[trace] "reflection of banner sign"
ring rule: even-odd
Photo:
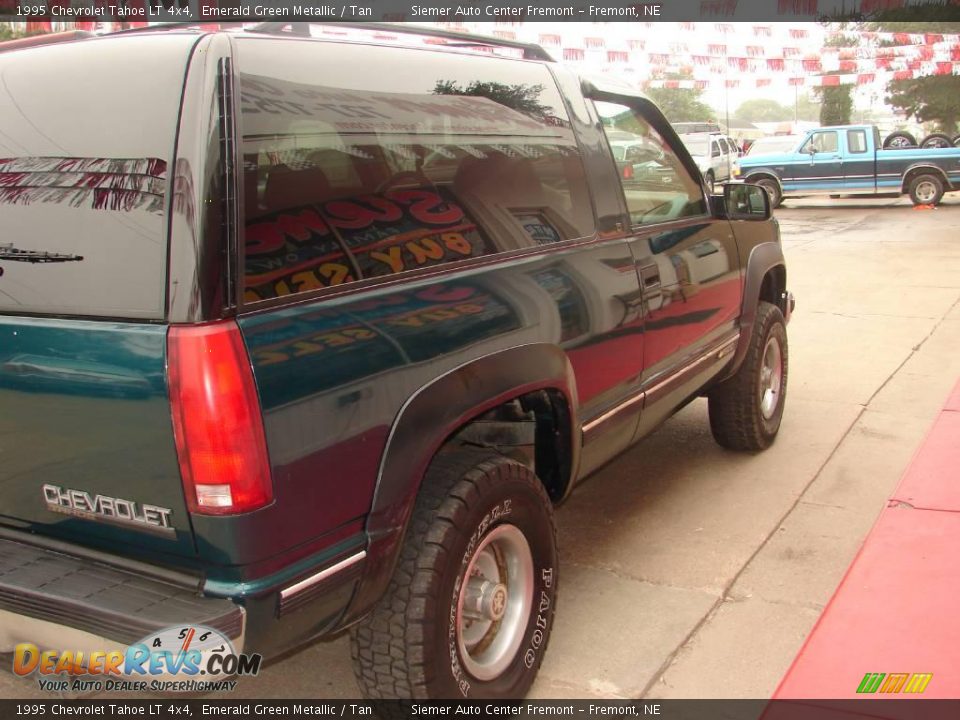
[[[389,294],[358,301],[333,310],[323,309],[299,316],[270,319],[267,324],[254,330],[253,360],[258,369],[258,382],[270,387],[264,394],[275,405],[301,397],[305,386],[288,381],[292,374],[309,384],[311,393],[337,387],[401,366],[449,353],[474,342],[518,329],[519,322],[515,312],[506,301],[483,287],[467,281],[433,285],[419,290]]]
[[[573,143],[571,132],[555,125],[546,119],[538,120],[484,97],[435,94],[394,93],[353,90],[311,85],[252,75],[242,75],[240,84],[244,139],[248,141],[258,136],[282,137],[292,133],[302,136],[304,129],[314,125],[321,134],[419,134],[443,136],[474,135],[513,135]]]
[[[249,301],[317,289],[356,280],[356,269],[364,277],[375,277],[485,254],[485,241],[476,225],[446,191],[438,189],[404,189],[328,201],[321,204],[280,211],[251,222],[246,229],[245,285]]]
[[[22,157],[0,158],[0,203],[19,205],[27,205],[39,202],[65,204],[78,208],[101,210],[129,211],[140,209],[156,213],[162,212],[166,185],[166,161],[155,158],[120,159],[88,157]]]

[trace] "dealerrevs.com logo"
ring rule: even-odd
[[[205,692],[234,690],[237,680],[226,679],[233,676],[254,676],[258,674],[262,660],[262,655],[237,653],[230,640],[217,630],[199,625],[170,626],[147,636],[123,650],[90,651],[73,649],[41,650],[33,643],[21,643],[16,646],[13,661],[13,672],[21,676],[36,675],[41,689],[56,692],[146,691],[159,692]]]

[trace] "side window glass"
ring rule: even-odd
[[[359,280],[591,235],[594,231],[593,212],[579,150],[559,92],[546,68],[511,60],[383,47],[320,43],[281,43],[261,38],[241,38],[238,51],[242,146],[244,163],[245,299],[249,302],[315,290]],[[315,72],[323,67],[340,69],[336,74]]]
[[[644,225],[706,214],[706,206],[699,180],[694,178],[682,164],[672,148],[647,121],[640,112],[621,104],[596,100],[594,104],[601,121],[609,144],[615,158],[623,156],[623,160],[615,159],[632,225]]]
[[[801,153],[810,153],[811,151],[817,153],[834,153],[838,151],[838,140],[836,131],[818,132],[813,134],[807,141],[801,149]]]
[[[847,140],[848,148],[850,153],[865,153],[867,149],[866,144],[866,132],[863,130],[847,130]]]

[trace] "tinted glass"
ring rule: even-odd
[[[593,234],[593,215],[579,152],[559,93],[546,67],[512,60],[424,50],[304,41],[290,42],[245,37],[238,44],[245,197],[245,298],[252,302],[435,265]]]
[[[867,151],[866,142],[866,132],[863,130],[849,130],[847,133],[847,139],[849,152],[854,153],[863,153]]]
[[[0,312],[152,318],[162,317],[164,309],[167,245],[164,230],[165,198],[186,59],[196,37],[173,35],[156,37],[112,38],[34,48],[0,55],[0,268]]]
[[[635,225],[655,223],[705,214],[706,208],[699,180],[691,176],[670,146],[639,112],[624,105],[606,102],[596,102],[595,106],[600,117],[611,148],[624,147],[627,159],[620,164],[619,173],[631,221]],[[623,139],[625,135],[631,139]]]

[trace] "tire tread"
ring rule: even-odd
[[[541,482],[522,465],[491,450],[470,447],[443,451],[434,458],[426,474],[412,513],[395,571],[384,596],[366,620],[351,630],[351,652],[355,676],[362,694],[368,699],[425,699],[430,698],[427,650],[430,634],[426,621],[436,615],[430,609],[437,601],[432,589],[439,584],[442,569],[461,529],[456,521],[476,503],[482,501],[484,489],[499,482],[525,482],[536,490],[546,507],[552,506]],[[555,542],[556,528],[550,521]]]
[[[711,431],[718,444],[728,449],[742,451],[755,451],[765,449],[773,441],[765,434],[761,423],[759,410],[755,406],[754,386],[757,382],[756,370],[761,364],[769,325],[777,322],[784,323],[780,308],[762,300],[758,305],[754,328],[746,354],[737,372],[732,376],[710,391],[708,407]],[[787,375],[786,370],[786,347],[783,347],[785,367],[781,403],[785,400]]]

